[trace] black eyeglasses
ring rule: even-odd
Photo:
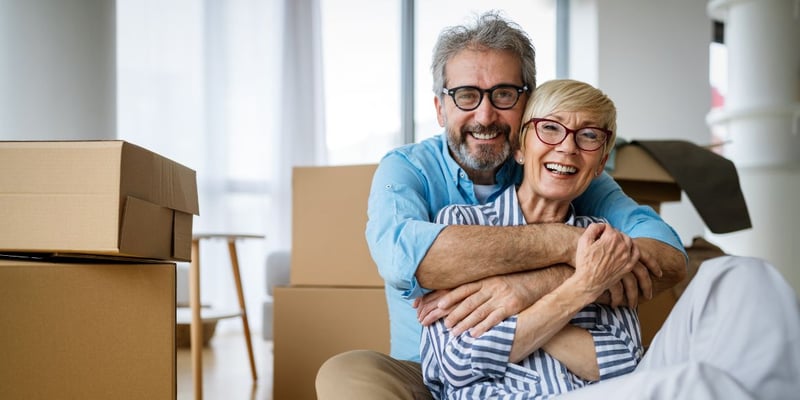
[[[583,127],[576,130],[569,129],[559,122],[553,120],[541,118],[532,118],[523,125],[523,128],[529,124],[533,123],[538,139],[542,142],[549,145],[557,145],[563,142],[569,133],[573,133],[575,142],[578,148],[585,151],[593,151],[597,150],[603,146],[612,134],[610,130],[597,127]]]
[[[463,111],[471,111],[477,109],[480,105],[482,101],[484,93],[488,93],[490,102],[495,108],[502,110],[507,110],[513,108],[519,99],[521,94],[528,91],[527,84],[521,87],[507,84],[501,84],[485,90],[475,86],[462,86],[450,89],[443,88],[442,92],[451,96],[456,106]]]

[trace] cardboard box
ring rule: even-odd
[[[317,167],[295,167],[293,171],[293,207],[292,250],[290,280],[291,285],[363,287],[383,287],[383,282],[368,250],[365,235],[369,191],[377,164],[368,165]]]
[[[189,261],[191,256],[192,218],[199,213],[195,171],[142,148],[123,141],[90,141],[22,142],[0,142],[0,214],[0,251],[9,252],[104,255],[165,260]]]
[[[390,350],[389,339],[389,322],[384,290],[380,288],[312,288],[276,287],[274,297],[274,356],[273,399],[278,400],[293,400],[316,399],[315,380],[318,368],[329,358],[344,351],[358,349],[370,349],[388,354]]]
[[[175,265],[171,263],[153,264],[52,263],[0,258],[0,356],[0,399],[176,399],[175,310]]]
[[[628,145],[617,149],[615,158],[614,169],[611,175],[619,184],[626,194],[641,204],[651,206],[656,212],[660,212],[660,203],[681,200],[681,188],[664,168],[641,147],[633,145]]]
[[[680,201],[682,192],[680,187],[665,169],[642,148],[635,145],[627,145],[617,149],[614,170],[611,175],[620,185],[624,192],[640,204],[652,207],[656,212],[660,212],[660,206],[662,202]],[[638,311],[641,326],[643,343],[647,346],[660,328],[677,300],[677,298],[672,290],[666,290],[647,302],[640,305]]]

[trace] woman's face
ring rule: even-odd
[[[573,133],[569,133],[560,144],[550,145],[543,143],[537,136],[534,124],[530,123],[523,147],[515,152],[515,158],[518,162],[521,158],[524,163],[524,176],[522,185],[533,191],[536,195],[547,199],[561,201],[572,201],[586,190],[593,179],[601,173],[607,159],[602,147],[594,151],[585,151],[577,147]],[[590,112],[558,112],[542,117],[559,122],[569,129],[576,130],[585,127],[592,126],[596,127],[601,126],[599,119]]]

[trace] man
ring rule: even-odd
[[[441,225],[430,222],[442,207],[452,204],[482,204],[496,198],[505,188],[520,181],[522,171],[511,159],[510,133],[519,131],[522,116],[530,91],[536,86],[534,52],[528,36],[515,24],[492,12],[480,16],[473,26],[457,26],[442,32],[435,48],[432,65],[437,118],[445,133],[420,143],[397,148],[384,157],[375,174],[369,200],[366,236],[371,253],[384,279],[391,324],[391,356],[365,351],[348,352],[330,359],[321,367],[317,379],[318,399],[431,398],[422,380],[419,359],[420,322],[413,306],[417,305],[427,324],[444,316],[454,335],[471,328],[474,336],[525,308],[562,283],[572,273],[577,242],[583,230],[558,223],[507,227]],[[637,305],[641,291],[645,299],[683,279],[687,262],[678,236],[649,208],[636,206],[605,173],[575,203],[580,214],[601,216],[634,240],[641,254],[639,263],[610,294],[610,303]],[[434,289],[439,289],[423,301],[417,299]]]

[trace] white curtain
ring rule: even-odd
[[[271,250],[291,248],[291,170],[294,165],[324,165],[326,156],[323,124],[318,0],[170,0],[117,0],[118,136],[157,152],[196,170],[200,195],[200,216],[195,218],[195,232],[230,232],[265,234],[267,239],[242,241],[239,246],[240,264],[252,331],[261,328],[261,303],[265,295],[265,257]],[[223,243],[210,242],[201,248],[201,301],[216,308],[235,309],[237,305],[226,249]],[[241,324],[233,320],[220,325],[218,329],[241,329]]]
[[[277,151],[275,169],[278,175],[276,182],[276,209],[291,211],[291,166],[323,165],[327,163],[327,155],[324,125],[323,76],[322,72],[320,7],[319,0],[285,0],[283,13],[282,46],[280,58],[282,71],[281,75],[279,124],[275,142]],[[282,212],[275,216],[276,227],[281,236],[274,241],[277,247],[288,250],[291,245],[291,212]]]

